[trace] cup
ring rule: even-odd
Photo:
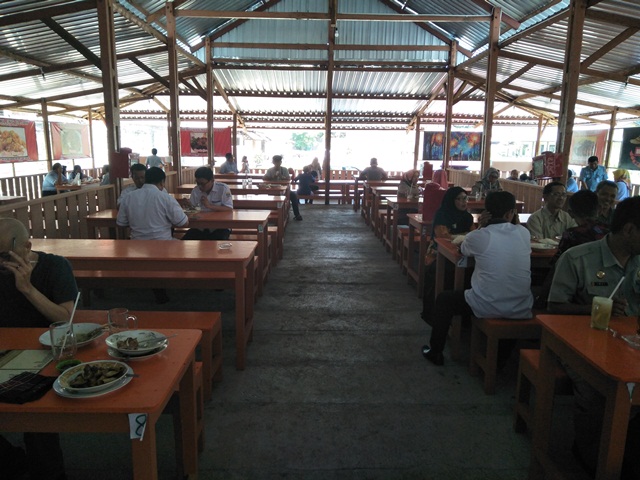
[[[591,328],[602,330],[607,330],[611,316],[613,301],[612,299],[605,297],[595,296],[592,301],[591,320]]]
[[[117,333],[128,330],[135,330],[137,327],[137,317],[128,313],[128,309],[124,308],[115,308],[108,311],[108,321],[109,329],[111,334]]]
[[[53,357],[56,362],[73,358],[77,351],[77,345],[73,327],[69,322],[53,322],[49,327],[50,338]]]

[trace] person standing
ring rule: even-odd
[[[382,168],[378,167],[378,163],[377,158],[372,158],[370,161],[370,166],[366,168],[360,173],[359,178],[361,180],[376,181],[380,181],[387,180],[388,176],[386,172]]]
[[[563,209],[567,196],[565,186],[560,182],[553,181],[547,184],[543,189],[543,197],[544,203],[543,207],[532,214],[527,222],[526,227],[530,232],[531,236],[540,239],[548,238],[552,239],[563,234],[569,228],[577,226],[575,220]]]
[[[286,184],[290,183],[290,175],[288,169],[282,166],[282,155],[276,155],[271,159],[274,166],[267,170],[262,179],[267,182],[271,181]],[[291,189],[290,196],[291,206],[294,212],[294,219],[298,221],[303,221],[299,211],[299,200],[296,192]]]
[[[234,157],[231,152],[225,154],[226,160],[221,166],[219,172],[221,174],[238,174],[237,164]]]
[[[601,181],[609,179],[605,168],[598,164],[599,160],[597,156],[590,156],[587,161],[588,165],[582,168],[580,174],[579,179],[581,182],[581,189],[588,189],[595,192],[598,185]]]
[[[0,302],[2,313],[0,320],[0,327],[23,328],[47,328],[50,323],[69,320],[78,292],[77,286],[70,263],[63,257],[55,255],[32,251],[27,229],[21,222],[12,218],[0,218],[0,225]],[[13,445],[0,435],[0,478],[23,478],[23,473],[28,472],[31,479],[65,480],[64,461],[58,433],[23,433],[27,452]]]
[[[490,192],[486,199],[485,206],[491,217],[486,227],[480,228],[467,234],[460,247],[461,254],[475,258],[475,266],[471,279],[471,289],[444,291],[437,296],[433,315],[424,319],[432,326],[430,344],[422,346],[422,354],[429,361],[438,366],[444,365],[443,352],[452,317],[457,314],[465,316],[474,315],[479,318],[492,318],[527,319],[532,317],[533,296],[530,289],[531,283],[530,255],[531,251],[529,232],[522,226],[511,223],[516,215],[516,199],[510,192]]]
[[[154,167],[165,167],[165,164],[159,156],[157,156],[157,149],[153,147],[152,151],[152,155],[148,156],[146,162],[146,164],[147,168]]]
[[[207,166],[199,167],[195,172],[196,186],[192,191],[188,202],[191,207],[199,208],[203,211],[227,211],[233,209],[233,201],[231,192],[229,188],[226,184],[215,181],[213,170]],[[203,230],[192,228],[187,231],[182,240],[224,240],[228,239],[231,233],[231,229],[217,229],[213,230],[205,229]]]

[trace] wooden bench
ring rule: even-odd
[[[471,340],[469,366],[469,374],[478,375],[481,370],[484,374],[484,390],[486,394],[494,394],[498,364],[498,348],[500,340],[514,340],[539,339],[541,335],[541,326],[535,318],[529,319],[479,318],[473,318],[471,324]]]
[[[323,201],[324,201],[326,197],[324,192],[321,192],[309,195],[297,194],[299,200]],[[344,197],[342,193],[336,192],[330,192],[329,197],[330,200],[337,200],[339,205],[340,204],[344,203]]]
[[[83,306],[87,307],[91,305],[90,289],[117,288],[184,289],[235,289],[235,276],[230,272],[175,272],[153,271],[138,271],[130,270],[126,271],[108,270],[93,271],[79,270],[73,271],[78,286],[82,292]],[[257,286],[254,284],[254,304],[257,300]],[[257,283],[257,270],[258,262],[254,261],[255,278]]]
[[[519,364],[516,391],[516,401],[514,409],[514,418],[513,427],[516,432],[521,433],[530,430],[533,419],[533,407],[531,404],[531,393],[536,384],[538,375],[540,358],[540,350],[534,349],[521,349],[519,357]],[[569,395],[573,393],[571,380],[561,366],[557,365],[555,371],[555,381],[554,390],[555,394],[564,395]]]

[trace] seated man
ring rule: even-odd
[[[47,328],[50,323],[69,319],[78,292],[71,266],[65,258],[55,255],[32,251],[28,231],[20,221],[10,218],[0,218],[0,303],[2,307],[0,318],[0,327],[34,327]],[[31,479],[50,479],[57,480],[65,478],[63,458],[58,433],[24,433],[24,439],[27,450],[27,459],[22,449],[13,446],[0,436],[0,478],[22,478],[22,474],[28,471]]]
[[[293,183],[298,183],[297,195],[313,195],[313,192],[319,188],[315,183],[315,179],[312,174],[310,166],[303,166],[303,173],[297,176],[293,179]],[[308,203],[312,204],[314,199],[309,199]]]
[[[122,190],[121,194],[117,201],[117,205],[120,206],[122,199],[134,191],[141,188],[143,184],[144,186],[147,168],[144,164],[136,163],[130,166],[130,174],[134,184],[129,186]]]
[[[291,178],[288,169],[282,166],[282,155],[274,155],[272,161],[274,166],[267,170],[262,179],[267,182],[274,182],[288,184]],[[294,216],[295,220],[301,221],[302,217],[299,212],[299,200],[296,192],[290,190],[290,199],[292,208],[294,212]]]
[[[359,178],[360,180],[379,181],[387,180],[388,176],[386,172],[382,168],[378,167],[378,163],[377,158],[371,158],[370,162],[370,166],[361,171]]]
[[[554,313],[590,315],[593,296],[610,296],[620,279],[625,278],[614,298],[612,316],[640,315],[640,197],[632,197],[620,203],[615,210],[610,233],[602,239],[570,248],[558,260],[548,299],[548,310]],[[586,382],[568,368],[567,372],[573,382],[574,396],[574,453],[587,469],[594,470],[598,455],[599,441],[604,409],[604,398]],[[640,415],[636,414],[630,423],[623,465],[623,479],[640,479],[640,462],[637,453],[640,448]]]
[[[598,197],[598,212],[597,221],[605,225],[610,226],[612,222],[615,207],[615,203],[618,191],[618,186],[614,181],[604,180],[596,186],[595,192]]]
[[[197,186],[192,191],[188,204],[192,207],[197,207],[204,211],[227,211],[233,208],[233,203],[231,191],[227,185],[214,180],[213,170],[207,166],[198,168],[195,172],[195,177]],[[229,238],[231,231],[230,229],[203,230],[192,228],[187,231],[182,240],[225,240]],[[188,203],[182,200],[183,205]]]
[[[497,317],[517,319],[531,319],[533,299],[530,289],[531,281],[530,256],[531,252],[529,232],[522,226],[511,223],[516,213],[516,198],[509,192],[490,192],[486,199],[485,206],[491,217],[486,227],[469,232],[459,249],[463,255],[475,258],[475,266],[471,279],[471,289],[456,291],[445,291],[438,295],[431,321],[425,319],[432,327],[430,344],[422,347],[423,356],[436,365],[443,365],[443,352],[452,317],[457,314],[468,316],[472,314],[479,318],[490,318]]]
[[[163,192],[166,175],[160,167],[150,167],[145,174],[145,182],[140,188],[133,191],[122,199],[117,218],[117,225],[131,227],[131,240],[173,240],[172,227],[183,227],[188,225],[188,218],[175,198]]]
[[[527,222],[526,227],[530,232],[531,236],[539,239],[548,238],[552,239],[563,234],[565,230],[577,226],[576,222],[567,212],[562,209],[565,203],[567,195],[564,185],[561,182],[553,181],[544,186],[543,193],[543,197],[544,203],[543,207],[532,214]]]
[[[238,174],[237,164],[234,157],[232,153],[226,153],[225,157],[226,161],[221,165],[219,172],[221,174]]]

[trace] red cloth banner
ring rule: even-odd
[[[35,126],[35,122],[23,120],[0,118],[0,163],[4,163],[20,161],[38,160],[38,153]]]
[[[55,122],[50,122],[52,142],[53,156],[53,160],[83,158],[87,158],[91,156],[90,151],[90,145],[88,125],[59,123]]]
[[[202,157],[207,156],[207,129],[180,128],[181,157]],[[214,156],[222,156],[231,151],[231,128],[214,129]]]
[[[564,163],[564,155],[560,153],[546,152],[542,152],[542,154],[532,158],[533,168],[535,177],[547,177],[556,178],[561,177],[566,167]]]

